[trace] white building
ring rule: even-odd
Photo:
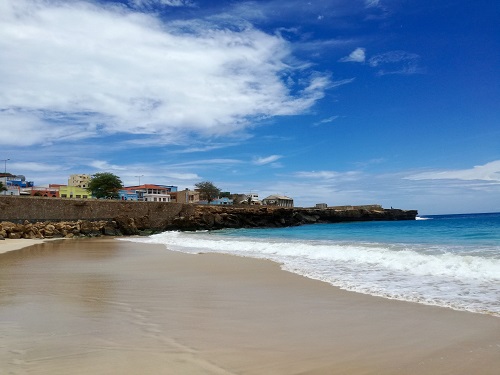
[[[271,195],[262,200],[263,205],[269,205],[281,207],[294,207],[293,199],[289,197],[280,195]]]
[[[259,199],[259,198],[257,193],[248,193],[247,195],[246,193],[247,199],[247,203],[251,205],[261,205],[262,203]]]

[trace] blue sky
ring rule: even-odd
[[[222,0],[124,0],[118,1],[2,0],[0,10],[0,159],[8,159],[7,172],[24,175],[37,184],[66,183],[70,173],[114,172],[128,185],[153,183],[192,188],[196,182],[210,180],[223,190],[236,193],[257,192],[261,198],[278,193],[293,197],[297,206],[309,206],[322,202],[335,205],[380,203],[384,206],[418,210],[423,214],[500,211],[500,4],[495,1],[440,0],[398,1],[394,0],[250,1]]]

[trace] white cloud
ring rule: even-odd
[[[163,6],[180,7],[191,7],[196,6],[194,2],[190,0],[131,0],[132,4],[138,7],[147,7],[163,5]]]
[[[219,158],[221,159],[211,159],[197,160],[179,163],[174,164],[171,166],[175,167],[196,166],[196,167],[201,168],[209,166],[218,165],[232,165],[244,163],[240,160],[236,159],[223,158]]]
[[[99,170],[110,171],[122,171],[127,170],[127,168],[123,166],[109,164],[107,161],[97,160],[90,162],[89,165],[90,166]]]
[[[282,158],[282,156],[280,155],[269,155],[271,156],[264,157],[260,157],[256,158],[253,160],[253,164],[260,165],[264,165],[275,162],[276,161]]]
[[[307,179],[335,180],[342,181],[352,181],[357,179],[361,176],[360,172],[356,171],[341,172],[331,171],[299,171],[294,174],[295,177]]]
[[[68,135],[77,138],[116,133],[153,134],[167,142],[176,140],[182,134],[223,135],[241,131],[254,119],[303,113],[322,97],[331,84],[328,77],[316,74],[307,79],[298,80],[294,87],[286,85],[286,78],[292,72],[307,66],[294,66],[289,44],[279,36],[267,34],[249,26],[221,29],[207,22],[193,21],[162,23],[156,16],[80,1],[67,3],[31,0],[6,0],[0,4],[0,88],[0,112],[23,123],[30,135],[21,140],[14,135],[2,138],[2,144],[15,144],[20,140],[24,146],[46,142]],[[164,1],[165,5],[188,4],[184,1]]]
[[[349,78],[347,79],[339,80],[331,82],[330,87],[338,87],[347,84],[351,83],[356,79],[354,78]]]
[[[419,173],[408,176],[406,179],[413,180],[447,180],[451,179],[468,181],[479,180],[485,181],[500,182],[500,160],[496,160],[491,162],[468,169],[454,170],[432,171]]]
[[[165,173],[165,177],[180,180],[193,180],[200,179],[200,177],[195,173],[179,173],[171,172],[166,174]]]
[[[365,6],[368,8],[378,7],[380,3],[380,0],[365,0]]]
[[[75,140],[92,137],[96,135],[96,125],[90,121],[86,122],[81,122],[76,115],[69,119],[62,119],[60,114],[54,113],[53,122],[46,120],[44,111],[26,111],[18,108],[3,110],[0,107],[0,123],[2,126],[0,140],[0,145],[30,146],[36,144],[51,144],[55,142]],[[6,91],[5,95],[9,94]]]
[[[379,66],[383,64],[391,63],[395,63],[407,60],[414,60],[420,57],[416,54],[410,53],[403,51],[391,51],[385,53],[379,54],[369,59],[370,66],[375,67]]]
[[[335,115],[334,115],[316,122],[312,125],[316,125],[314,126],[330,123],[334,121],[340,117],[341,116]]]
[[[332,179],[338,176],[339,174],[338,172],[330,171],[300,171],[302,172],[297,172],[296,171],[295,176],[300,178],[321,179]]]
[[[397,50],[399,51],[391,51],[376,55],[370,58],[368,62],[371,67],[377,67],[381,68],[377,74],[379,75],[400,74],[407,75],[424,73],[425,69],[420,66],[420,57],[418,54]]]
[[[179,153],[186,153],[205,152],[225,148],[237,145],[237,143],[214,143],[216,144],[210,143],[212,144],[206,145],[206,144],[202,146],[192,146],[175,152]]]
[[[364,63],[366,59],[365,50],[365,48],[357,48],[353,51],[347,56],[339,60],[341,62],[353,62]]]
[[[50,164],[43,163],[37,162],[13,162],[7,165],[9,170],[16,171],[22,171],[26,174],[28,171],[31,175],[32,172],[42,172],[44,173],[49,172],[54,173],[54,165]],[[58,165],[57,169],[60,171],[68,168]],[[2,166],[2,172],[3,170],[3,164]]]

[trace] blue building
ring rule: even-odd
[[[226,197],[222,197],[224,198],[218,198],[213,200],[209,203],[205,200],[201,200],[197,203],[201,204],[220,205],[233,205],[233,200]]]
[[[127,190],[123,189],[118,191],[119,199],[122,200],[133,201],[137,201],[140,199],[138,198],[142,198],[142,193],[140,197],[138,193],[138,192],[134,190]]]
[[[35,182],[31,181],[26,181],[26,180],[25,176],[21,175],[16,175],[18,176],[7,177],[6,182],[7,187],[11,186],[13,187],[24,188],[33,187]]]

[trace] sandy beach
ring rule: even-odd
[[[2,254],[11,251],[17,250],[34,245],[43,243],[47,241],[48,240],[36,239],[8,239],[4,240],[0,240],[0,254]]]
[[[277,264],[267,261],[212,254],[189,255],[170,251],[159,245],[147,245],[106,238],[43,242],[15,251],[7,251],[26,244],[28,240],[5,240],[0,245],[0,295],[0,374],[280,374],[497,374],[500,367],[500,319],[496,317],[390,300],[343,291],[324,283],[282,271]]]

